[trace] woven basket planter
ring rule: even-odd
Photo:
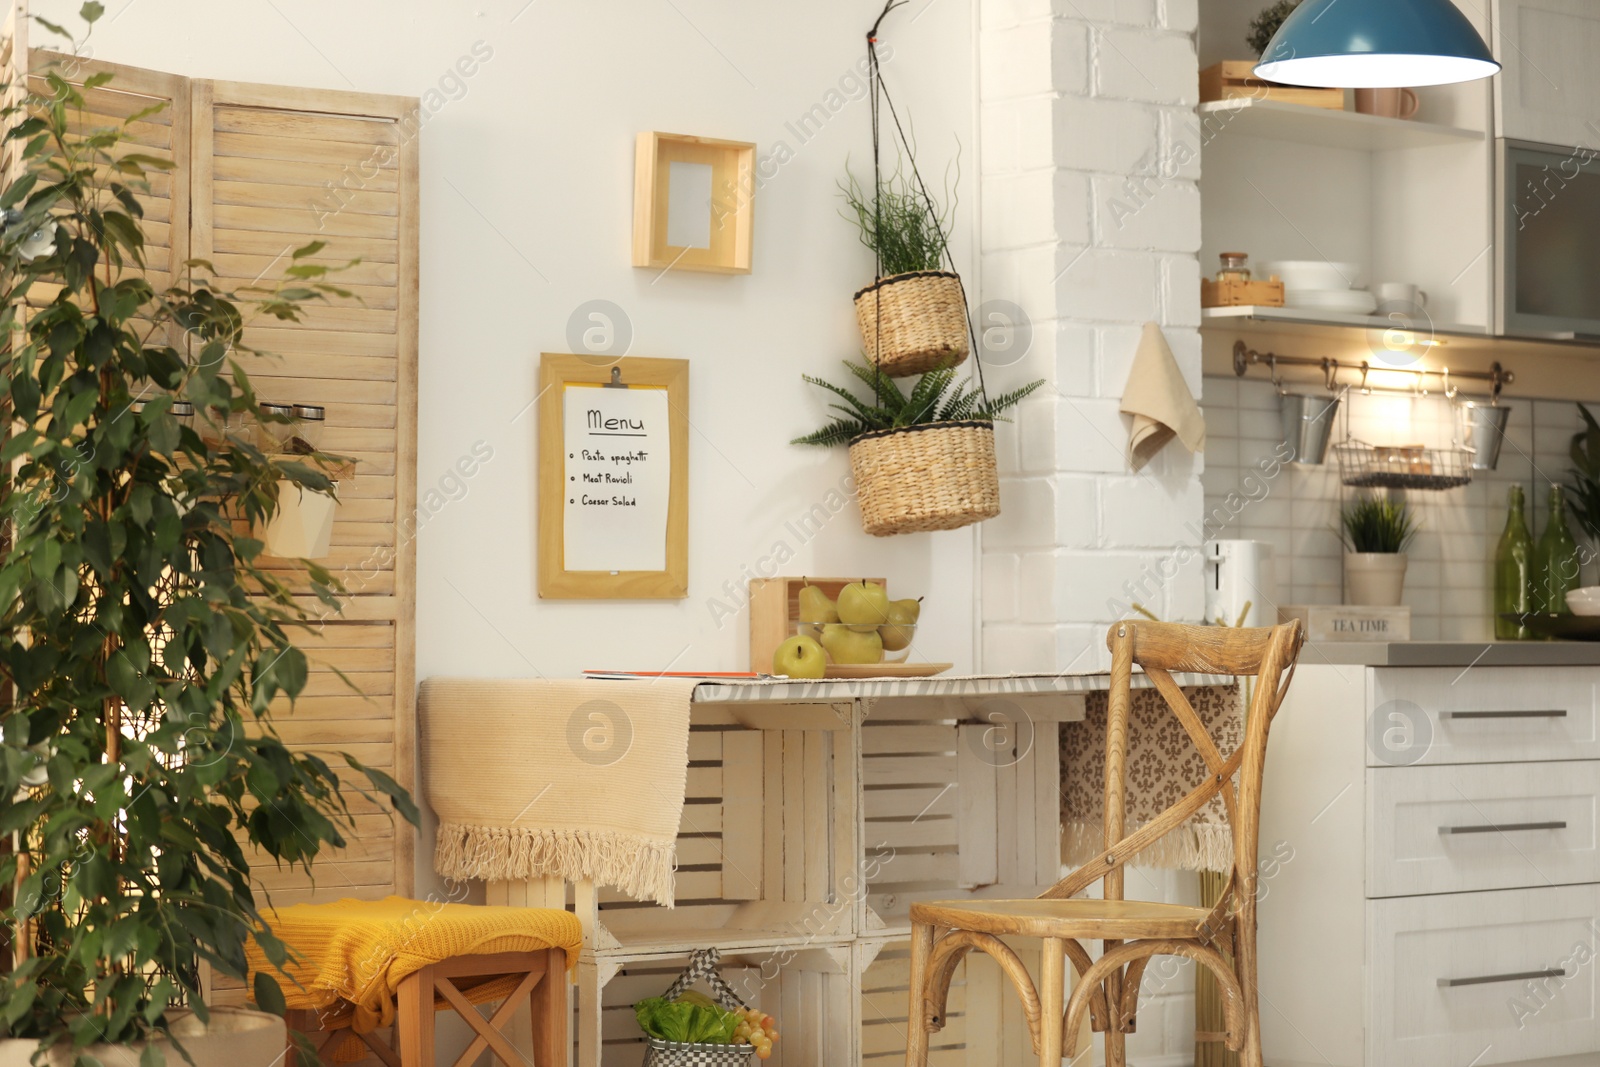
[[[941,365],[957,365],[966,359],[970,350],[963,288],[958,275],[946,272],[915,272],[889,276],[855,293],[856,315],[868,358],[893,377],[922,374]]]
[[[1000,513],[999,488],[992,422],[965,421],[928,424],[865,434],[852,441],[849,450],[865,532],[875,536],[953,529],[991,518]]]
[[[755,1050],[753,1046],[747,1045],[695,1044],[665,1041],[649,1036],[643,1067],[743,1067],[750,1062]]]

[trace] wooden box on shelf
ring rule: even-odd
[[[1257,78],[1253,74],[1254,61],[1223,61],[1202,71],[1199,82],[1201,102],[1208,102],[1247,98],[1336,110],[1343,110],[1345,106],[1345,91],[1341,89],[1313,88],[1280,85]]]
[[[798,621],[798,602],[800,591],[808,584],[818,587],[831,599],[837,600],[841,589],[848,584],[859,581],[875,582],[887,588],[885,578],[828,578],[778,577],[767,579],[753,579],[750,583],[750,670],[764,673],[772,670],[773,655],[781,643],[794,634],[794,626]]]
[[[1202,308],[1244,306],[1284,307],[1285,301],[1285,289],[1282,281],[1275,279],[1250,281],[1201,279]]]

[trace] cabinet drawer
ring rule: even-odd
[[[1600,881],[1600,854],[1596,838],[1597,799],[1600,795],[1600,761],[1373,768],[1367,771],[1370,812],[1366,885],[1369,898]]]
[[[1596,1016],[1595,962],[1600,886],[1580,886],[1369,901],[1367,908],[1370,1024],[1367,1030],[1367,1067],[1464,1067],[1594,1052],[1600,1045],[1600,1019]]]
[[[1600,700],[1600,668],[1527,668],[1473,667],[1464,668],[1379,668],[1369,671],[1368,765],[1374,767],[1420,764],[1487,763],[1600,758],[1600,738],[1597,734],[1597,704]]]

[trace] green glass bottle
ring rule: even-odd
[[[1564,492],[1560,485],[1552,485],[1550,489],[1550,504],[1547,525],[1536,547],[1533,570],[1534,584],[1533,611],[1550,614],[1571,614],[1564,595],[1579,585],[1579,558],[1577,546],[1568,526],[1564,503]]]
[[[1506,614],[1524,615],[1533,610],[1533,541],[1524,516],[1524,491],[1519,485],[1510,488],[1507,522],[1495,554],[1494,631],[1497,640],[1524,640],[1532,637],[1526,627],[1517,622],[1505,618]]]

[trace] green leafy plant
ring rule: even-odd
[[[1578,408],[1586,428],[1573,436],[1569,453],[1572,463],[1568,476],[1567,486],[1571,499],[1571,509],[1580,526],[1591,539],[1600,541],[1600,424],[1583,404],[1579,403]]]
[[[830,424],[790,443],[830,447],[848,444],[863,433],[941,422],[962,421],[1006,421],[1002,415],[1044,384],[1043,379],[987,400],[971,377],[957,384],[955,367],[940,367],[921,376],[909,392],[903,391],[897,380],[865,361],[844,360],[845,367],[872,391],[872,400],[863,400],[847,389],[816,377],[803,375],[804,381],[830,391],[845,402],[828,405],[840,414]]]
[[[1417,525],[1405,502],[1384,497],[1360,496],[1344,508],[1341,515],[1344,543],[1349,551],[1361,553],[1402,553],[1417,532]]]
[[[635,1006],[636,1018],[645,1033],[660,1040],[689,1043],[733,1044],[735,1032],[743,1018],[740,1014],[723,1010],[718,1007],[684,999],[669,1001],[660,996],[639,1001]]]
[[[8,532],[0,553],[0,830],[16,844],[0,858],[0,885],[15,887],[0,916],[27,957],[0,980],[0,1035],[78,1051],[93,1042],[129,1043],[168,1028],[173,1008],[184,1004],[206,1019],[198,966],[242,981],[251,939],[278,964],[286,951],[263,924],[252,885],[250,850],[279,866],[308,868],[325,848],[342,846],[349,815],[335,770],[315,755],[291,751],[273,731],[270,706],[304,691],[309,667],[293,636],[311,621],[280,574],[264,568],[258,531],[275,514],[280,492],[332,493],[331,456],[263,453],[263,417],[239,356],[254,355],[243,330],[256,317],[296,322],[299,303],[345,295],[313,260],[320,242],[297,250],[282,285],[229,292],[207,281],[207,263],[174,264],[175,284],[158,289],[145,277],[146,247],[141,201],[151,172],[171,164],[127,148],[129,127],[149,112],[104,127],[86,113],[84,95],[112,80],[99,72],[74,85],[61,69],[42,69],[44,88],[4,110],[4,144],[23,170],[0,193],[0,329],[0,523]],[[347,758],[364,790],[386,795],[414,823],[418,812],[394,780]],[[306,561],[304,577],[332,614],[341,585],[326,569]],[[256,975],[254,992],[261,1007],[282,1010],[282,994],[272,974]],[[90,2],[80,12],[92,24],[102,7]]]
[[[848,207],[847,217],[859,227],[861,243],[875,253],[882,276],[943,269],[955,204],[954,182],[959,180],[959,169],[952,180],[948,174],[943,205],[926,200],[914,180],[899,168],[878,183],[876,201],[847,168],[845,181],[838,184]]]
[[[1246,41],[1257,57],[1264,55],[1272,39],[1288,16],[1299,6],[1300,0],[1278,0],[1261,11],[1251,22]]]

